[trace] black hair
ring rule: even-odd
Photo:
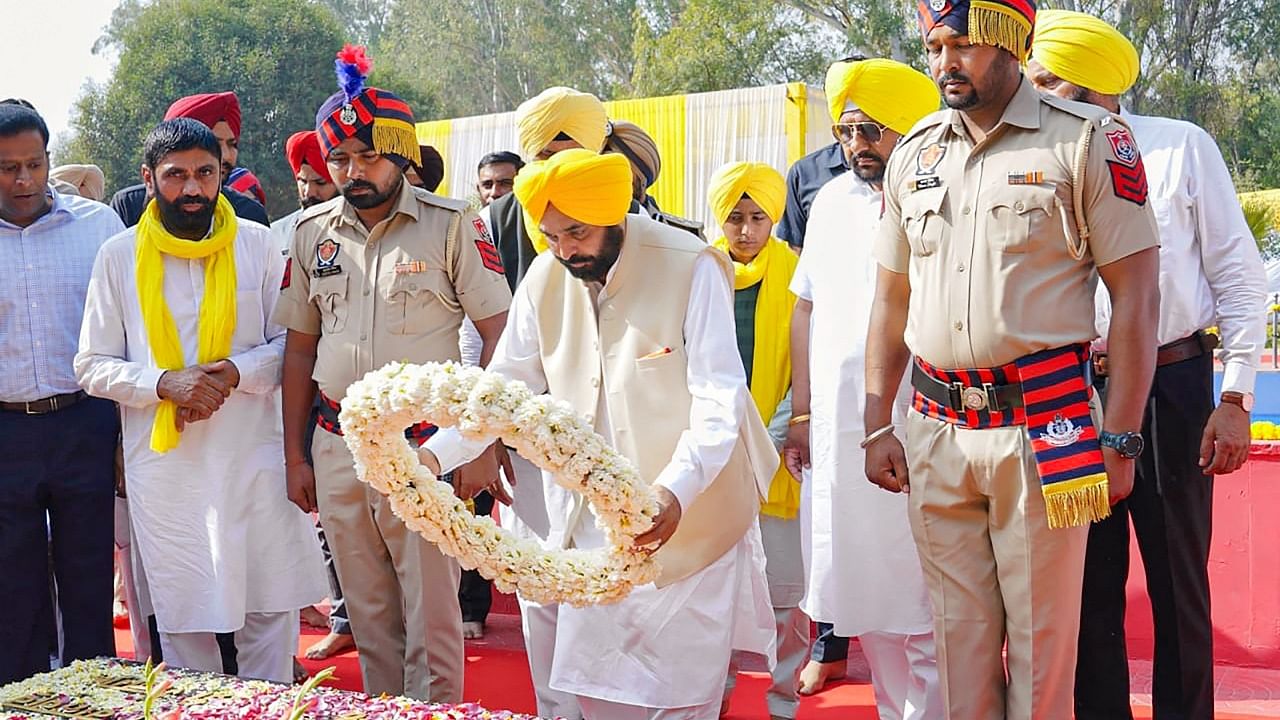
[[[23,132],[34,130],[40,134],[47,150],[49,139],[49,130],[43,118],[25,101],[11,99],[0,102],[0,137],[11,137]]]
[[[508,151],[500,151],[487,154],[480,161],[477,168],[478,171],[488,166],[498,164],[511,164],[518,170],[524,167],[525,163],[516,153]]]
[[[176,118],[164,121],[150,131],[143,142],[143,154],[145,164],[154,170],[163,158],[170,153],[193,149],[208,150],[220,163],[221,159],[221,150],[216,137],[208,127],[199,121],[189,118]]]
[[[864,61],[868,59],[868,57],[860,53],[856,53],[849,56],[840,59],[835,62],[842,62],[847,63],[860,61]]]

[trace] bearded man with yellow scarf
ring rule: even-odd
[[[320,552],[308,517],[285,498],[282,442],[276,402],[286,331],[268,320],[284,277],[284,261],[264,225],[237,219],[227,199],[220,194],[220,149],[214,134],[198,121],[182,118],[162,122],[145,138],[142,177],[153,197],[137,225],[108,240],[99,251],[90,283],[75,370],[87,393],[115,401],[121,406],[125,471],[131,520],[154,607],[164,658],[170,665],[220,673],[224,667],[214,633],[235,633],[240,675],[291,683],[298,638],[298,608],[321,600],[327,592]]]
[[[790,386],[791,374],[789,344],[790,319],[796,299],[788,288],[799,257],[783,242],[772,236],[772,230],[782,213],[786,197],[785,180],[777,170],[765,163],[733,162],[719,168],[709,180],[708,203],[723,233],[713,245],[730,256],[734,270],[734,313],[738,348],[755,409],[770,429],[776,446],[781,446],[790,417]],[[766,697],[770,718],[792,720],[798,708],[797,679],[808,649],[809,621],[799,607],[805,584],[799,519],[800,487],[796,479],[780,464],[762,501],[759,521],[766,558],[767,577],[776,626],[777,661]],[[726,705],[736,680],[737,663],[731,661],[724,697]]]

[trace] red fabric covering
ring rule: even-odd
[[[285,149],[287,159],[295,175],[299,172],[304,163],[320,175],[327,181],[332,182],[316,132],[312,130],[296,132],[287,139]]]
[[[241,133],[241,111],[238,99],[234,92],[222,92],[193,95],[181,98],[172,103],[166,112],[164,120],[184,117],[194,119],[211,128],[219,121],[226,121],[235,137],[239,137]]]

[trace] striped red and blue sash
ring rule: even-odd
[[[338,418],[340,411],[340,404],[320,392],[320,407],[316,417],[317,426],[335,435],[342,436],[343,434]],[[420,445],[433,435],[439,429],[432,424],[424,421],[405,429],[405,438]]]
[[[1091,416],[1089,403],[1093,390],[1087,379],[1090,358],[1087,346],[1078,345],[1041,351],[996,368],[952,370],[938,368],[919,359],[915,360],[925,373],[945,383],[960,383],[966,387],[982,387],[985,382],[997,386],[1021,383],[1024,406],[1003,411],[965,409],[957,411],[930,400],[917,391],[913,398],[913,408],[922,414],[953,424],[976,429],[1025,425],[1035,457],[1050,526],[1054,528],[1084,525],[1107,517],[1110,513],[1108,485],[1096,428]]]

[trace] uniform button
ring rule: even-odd
[[[954,323],[954,329],[957,331],[962,331],[963,329],[963,322],[958,321]]]
[[[1022,201],[1017,201],[1014,206],[1014,209],[1019,212],[1022,212],[1024,209],[1024,205]]]
[[[966,215],[966,216],[970,214],[971,210],[970,206],[965,206],[962,210],[962,214]]]
[[[961,263],[957,265],[957,271],[963,273],[965,270],[965,264]]]
[[[363,292],[364,297],[365,296],[369,296],[371,292],[370,288],[365,288]]]
[[[367,335],[368,334],[362,333],[360,337],[361,342],[362,341],[366,341],[367,339]]]
[[[593,388],[598,388],[600,384],[600,382],[598,378],[593,378],[591,383]]]

